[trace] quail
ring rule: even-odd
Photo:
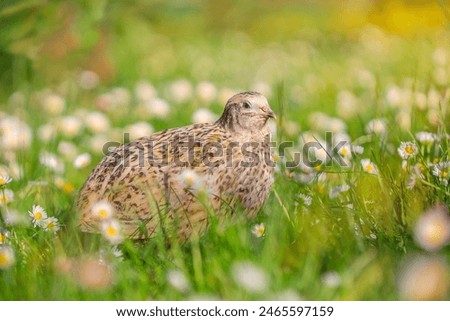
[[[80,229],[85,232],[99,232],[100,219],[92,214],[92,206],[101,201],[107,201],[112,207],[125,235],[131,238],[140,239],[152,237],[162,229],[171,229],[186,240],[193,232],[202,233],[208,225],[208,214],[223,208],[233,208],[241,205],[249,217],[255,217],[269,195],[273,181],[273,166],[268,119],[276,117],[264,96],[256,92],[244,92],[235,95],[228,100],[220,118],[213,123],[194,124],[189,126],[164,130],[122,145],[106,156],[94,169],[86,181],[79,194],[77,205],[80,216]]]

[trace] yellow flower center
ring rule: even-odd
[[[349,152],[347,148],[343,148],[342,150],[341,148],[341,155],[346,156],[350,153]]]
[[[2,177],[0,177],[0,185],[2,185],[6,184],[6,180]]]
[[[446,171],[442,171],[442,177],[445,178],[448,176],[448,172]]]
[[[407,145],[405,148],[405,152],[408,154],[412,154],[414,153],[414,149],[411,145]]]
[[[49,229],[53,229],[55,226],[54,222],[52,221],[51,221],[47,224],[47,228]]]
[[[41,220],[42,218],[42,213],[38,211],[38,212],[35,213],[34,216],[36,220]]]
[[[2,253],[0,253],[0,267],[3,266],[3,267],[8,266],[8,262],[9,263],[7,256]]]
[[[0,244],[4,243],[6,240],[6,236],[2,234],[0,234]]]
[[[98,212],[98,216],[101,218],[106,218],[108,213],[107,212],[105,209],[100,209]]]
[[[365,170],[368,172],[372,172],[373,170],[373,166],[371,164],[367,164],[365,167]]]
[[[319,192],[323,192],[325,188],[325,185],[321,183],[318,183],[317,186]]]
[[[73,184],[69,183],[65,183],[63,187],[63,189],[66,194],[70,194],[74,189],[74,188]]]
[[[186,179],[186,183],[189,185],[192,185],[193,184],[195,180],[193,176],[188,176]]]
[[[107,229],[107,234],[111,236],[113,236],[117,235],[118,232],[117,229],[112,226],[109,226]]]

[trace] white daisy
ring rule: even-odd
[[[438,178],[440,182],[444,184],[446,186],[448,186],[450,178],[450,162],[441,162],[437,164],[433,164],[432,173],[432,174]]]
[[[33,136],[32,131],[28,124],[14,117],[5,117],[4,119],[0,118],[0,148],[4,151],[13,150],[24,149],[28,148],[31,144]]]
[[[324,285],[330,288],[336,288],[340,285],[342,281],[341,277],[338,272],[332,271],[328,271],[330,272],[326,272],[321,276],[321,280]]]
[[[9,236],[9,232],[6,230],[0,229],[0,245],[6,244],[8,240]]]
[[[6,205],[14,201],[14,193],[12,190],[8,189],[1,189],[0,192],[0,206],[2,205]]]
[[[93,89],[99,85],[100,79],[98,75],[94,72],[89,70],[84,70],[86,71],[82,71],[79,77],[78,82],[79,85],[82,89],[89,90]]]
[[[307,207],[311,206],[312,202],[312,197],[308,195],[301,193],[300,193],[296,195],[296,197],[297,199],[302,201],[302,204],[306,207]]]
[[[13,180],[7,175],[0,175],[0,187],[2,187],[10,183]]]
[[[44,166],[48,168],[57,173],[62,173],[64,170],[64,164],[55,154],[47,152],[42,152],[40,156],[40,163]]]
[[[60,228],[60,225],[58,219],[54,217],[49,217],[41,221],[40,226],[46,231],[53,232],[56,234],[57,230],[58,232]]]
[[[64,110],[65,106],[65,100],[60,96],[56,94],[48,94],[43,100],[43,106],[45,110],[49,113],[54,115],[59,114]]]
[[[79,155],[74,159],[73,166],[78,169],[81,169],[86,167],[90,165],[91,161],[91,155],[88,153],[84,153]]]
[[[378,170],[376,165],[369,159],[362,159],[361,161],[361,165],[364,171],[365,172],[370,174],[377,175],[378,174]]]
[[[100,200],[93,205],[91,209],[91,214],[95,217],[101,220],[107,220],[113,217],[114,212],[114,208],[113,207],[108,201],[104,200]]]
[[[120,259],[118,260],[123,260],[123,252],[116,246],[112,246],[111,248],[111,252],[115,258]]]
[[[1,247],[0,245],[0,269],[5,270],[11,267],[15,262],[15,254],[13,250],[10,246],[6,245],[2,245]]]
[[[417,145],[413,142],[408,142],[410,141],[406,142],[401,142],[400,146],[397,150],[401,158],[405,160],[408,159],[412,158],[418,154],[418,149]]]
[[[46,143],[52,140],[56,137],[57,133],[57,129],[55,125],[51,124],[45,124],[41,126],[40,126],[37,131],[39,139],[45,143]]]
[[[368,134],[375,134],[381,136],[385,136],[387,132],[387,128],[386,121],[383,119],[373,119],[366,125],[365,130]]]
[[[416,164],[412,168],[412,172],[409,177],[408,180],[407,185],[407,189],[413,189],[424,177],[420,169],[420,166]]]
[[[150,136],[154,131],[153,127],[148,123],[143,121],[142,121],[130,125],[126,127],[126,132],[130,134],[130,139],[132,140],[147,136]]]
[[[352,145],[351,148],[352,152],[356,154],[359,154],[360,155],[364,153],[364,147],[357,145]]]
[[[111,99],[112,101],[112,105],[115,107],[125,107],[129,105],[130,101],[130,93],[128,89],[121,87],[114,87],[110,92]]]
[[[34,225],[35,228],[37,225],[41,225],[44,220],[47,219],[47,214],[45,210],[39,205],[33,205],[32,211],[30,211],[28,212],[32,219],[32,222]]]
[[[192,121],[195,123],[210,123],[216,120],[217,119],[217,115],[210,111],[206,109],[197,109],[192,116]]]
[[[338,92],[337,100],[337,104],[336,109],[339,116],[346,119],[350,119],[356,115],[358,111],[359,103],[358,99],[355,96],[352,92],[345,90]]]
[[[423,144],[432,144],[436,139],[436,135],[432,133],[428,132],[417,132],[415,136],[418,141]]]
[[[252,229],[252,233],[255,237],[259,238],[264,236],[265,234],[265,227],[264,223],[262,223],[254,225]]]
[[[350,188],[350,186],[346,184],[338,186],[334,186],[330,188],[329,195],[330,199],[333,199],[337,197],[342,193],[348,191]]]
[[[180,292],[184,293],[190,290],[190,283],[183,272],[179,270],[175,269],[167,272],[166,278],[168,282],[172,287]]]
[[[152,116],[163,119],[167,117],[170,112],[170,107],[167,101],[160,98],[156,98],[149,101],[145,104],[145,107],[148,113]]]
[[[450,242],[450,216],[448,215],[448,211],[446,207],[442,205],[436,206],[426,211],[417,221],[414,232],[415,241],[420,247],[428,251],[435,251],[439,250],[445,246]]]
[[[76,145],[71,142],[67,141],[62,141],[58,144],[58,148],[57,149],[59,154],[60,154],[65,158],[71,160],[73,160],[76,156],[78,152],[77,149]]]
[[[184,103],[191,99],[193,95],[193,89],[192,85],[189,81],[184,79],[173,81],[169,89],[170,93],[170,97],[177,103]]]
[[[217,90],[216,86],[212,83],[211,82],[203,81],[198,84],[196,89],[197,97],[203,102],[208,103],[212,101],[216,98],[217,94]]]
[[[121,227],[119,221],[115,220],[106,220],[108,221],[103,221],[101,225],[101,230],[102,234],[105,238],[107,240],[112,244],[118,244],[122,242],[123,241],[123,237],[121,233]]]
[[[5,225],[8,226],[17,226],[19,225],[26,226],[30,223],[27,217],[21,213],[14,209],[8,208],[9,209],[4,209],[3,213],[2,213]]]
[[[135,94],[138,100],[142,102],[148,101],[156,97],[156,90],[149,82],[145,81],[141,81],[136,84],[135,89]]]
[[[342,156],[347,159],[350,159],[351,157],[351,150],[352,152],[351,145],[349,143],[345,143],[339,150],[338,153]]]
[[[264,292],[268,288],[269,284],[269,278],[266,272],[259,267],[254,264],[250,262],[244,261],[233,263],[232,270],[232,275],[235,282],[244,289],[249,292],[255,293],[259,293]]]
[[[76,116],[72,115],[70,116],[66,116],[60,119],[58,123],[58,127],[61,132],[66,136],[70,138],[72,138],[78,135],[83,127],[83,124],[80,118]]]
[[[196,190],[202,189],[204,184],[203,179],[202,177],[192,170],[190,169],[185,169],[179,174],[178,178],[179,182],[184,186],[189,189]]]
[[[98,112],[89,112],[84,119],[84,122],[87,128],[92,132],[96,134],[100,133],[104,133],[108,131],[110,128],[110,123],[109,119],[104,113]]]

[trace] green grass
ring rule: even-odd
[[[405,298],[396,285],[403,263],[416,254],[450,260],[448,244],[436,253],[429,253],[414,242],[414,227],[423,212],[437,203],[450,204],[450,189],[432,173],[432,162],[449,162],[449,136],[427,147],[418,142],[419,154],[408,161],[408,169],[404,171],[397,149],[402,141],[416,141],[415,134],[422,131],[446,135],[450,121],[449,104],[450,62],[441,66],[432,59],[439,47],[450,60],[447,29],[422,37],[397,37],[372,29],[353,30],[346,34],[328,32],[320,23],[296,32],[295,14],[280,10],[279,20],[287,14],[293,22],[288,38],[276,43],[272,34],[246,36],[227,27],[224,33],[214,31],[206,32],[201,19],[187,9],[168,10],[165,14],[184,16],[179,22],[157,21],[154,28],[135,12],[124,12],[123,18],[102,17],[100,8],[83,8],[91,14],[77,21],[76,31],[85,30],[87,35],[80,33],[81,49],[56,61],[54,66],[44,59],[28,60],[5,45],[0,54],[13,77],[9,80],[5,74],[0,105],[0,122],[10,116],[20,118],[33,132],[33,142],[24,149],[0,149],[0,164],[14,180],[5,187],[14,192],[14,201],[0,208],[1,213],[14,209],[29,222],[28,212],[35,203],[43,206],[49,215],[57,217],[62,226],[56,236],[31,225],[7,225],[1,219],[0,228],[9,232],[8,242],[15,252],[16,264],[0,272],[0,300],[180,300],[208,297],[227,300],[266,300],[291,295],[310,300],[394,300]],[[219,89],[251,89],[258,81],[268,84],[272,93],[269,100],[278,117],[276,141],[290,140],[295,143],[290,153],[300,150],[299,136],[307,131],[325,139],[325,131],[332,131],[332,123],[321,124],[311,118],[317,111],[342,121],[352,142],[364,147],[363,155],[353,155],[350,167],[324,166],[312,170],[312,182],[306,183],[301,181],[302,169],[279,166],[271,195],[255,220],[249,220],[241,210],[221,220],[211,212],[207,233],[183,243],[175,237],[162,233],[146,242],[125,241],[120,247],[122,258],[115,257],[108,242],[98,235],[85,235],[78,231],[75,203],[77,192],[102,155],[91,148],[92,131],[83,126],[75,137],[68,137],[60,127],[55,137],[47,142],[39,138],[38,129],[45,124],[57,124],[63,116],[78,115],[84,124],[85,112],[98,109],[98,97],[118,86],[125,88],[131,97],[129,103],[103,111],[112,126],[105,134],[107,140],[120,140],[125,127],[139,121],[147,121],[157,130],[189,124],[194,111],[201,107],[220,115],[223,106],[218,97],[207,104],[194,95],[182,103],[174,102],[168,88],[173,80],[186,78],[193,87],[206,78]],[[111,22],[107,57],[115,63],[116,77],[102,82],[92,90],[82,90],[76,81],[84,52],[102,36],[89,31],[92,23],[103,19]],[[171,110],[167,118],[143,117],[143,108],[133,92],[135,84],[142,79],[152,82],[158,95],[169,102]],[[266,290],[251,292],[234,279],[234,271],[238,262],[250,262],[267,274]],[[101,259],[108,268],[99,274],[106,279],[104,287],[86,286],[79,274],[88,258]],[[87,168],[76,169],[58,148],[60,141],[73,143],[78,153],[89,152],[93,161]],[[66,105],[61,114],[52,115],[43,109],[42,97],[50,91],[62,96]],[[355,115],[348,117],[337,108],[339,94],[345,89],[357,99]],[[65,171],[55,173],[39,162],[42,151],[55,153],[65,165]],[[374,118],[385,119],[387,127],[385,136],[369,135],[365,130],[366,124]],[[189,288],[179,291],[168,282],[168,271],[182,271],[189,283]],[[422,166],[423,179],[411,190],[406,186],[415,164]],[[378,166],[378,176],[365,173],[359,163],[368,157]],[[349,190],[332,199],[329,194],[332,187],[348,184]],[[265,223],[265,235],[257,239],[251,231],[256,223]],[[65,58],[78,68],[62,69],[63,79],[52,69],[64,64]],[[404,100],[397,103],[388,93],[398,86]],[[310,207],[298,198],[299,192],[312,197]],[[422,94],[429,98],[423,107],[415,97]],[[188,26],[186,40],[178,25]],[[442,70],[447,72],[444,81],[435,75]],[[441,98],[439,104],[430,103],[434,94]],[[251,35],[255,28],[250,21],[246,31]],[[275,14],[264,18],[268,21],[278,21]],[[40,12],[45,16],[53,12],[50,7]],[[409,119],[404,125],[398,124],[401,116]],[[22,175],[15,175],[15,167],[22,168]],[[335,283],[325,280],[331,276],[338,279]],[[437,298],[448,299],[448,293]]]

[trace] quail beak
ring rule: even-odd
[[[267,111],[267,115],[270,119],[271,118],[275,120],[277,120],[277,118],[275,114],[272,110],[269,109],[268,113]]]
[[[266,106],[260,107],[260,109],[264,115],[265,117],[274,119],[275,121],[277,118],[275,114],[272,110],[267,104]]]

